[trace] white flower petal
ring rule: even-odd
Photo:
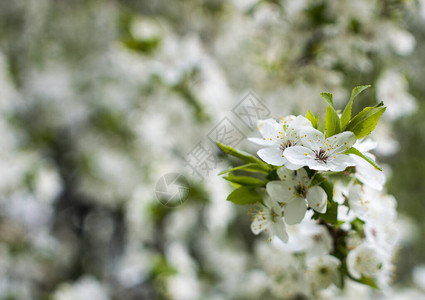
[[[354,147],[360,151],[365,154],[370,151],[376,148],[378,144],[377,142],[369,138],[364,138],[360,140],[357,140],[355,144],[354,143]]]
[[[303,219],[305,215],[306,209],[307,209],[305,200],[302,198],[295,198],[294,200],[288,203],[285,207],[285,216],[284,214],[285,221],[288,225],[292,225],[300,223]]]
[[[273,234],[275,235],[284,242],[288,242],[288,235],[286,231],[286,227],[284,222],[282,218],[276,218],[276,223],[274,223],[271,225]]]
[[[364,184],[374,189],[381,191],[386,180],[384,173],[380,171],[374,167],[368,162],[362,158],[358,156],[353,154],[348,155],[354,160],[356,168],[356,177]]]
[[[263,138],[249,137],[248,140],[256,144],[264,146],[271,146],[276,144],[276,142],[275,141],[271,141]]]
[[[351,132],[347,131],[335,135],[330,137],[326,139],[326,143],[330,149],[331,156],[334,153],[343,153],[354,145],[356,141],[356,136]]]
[[[268,219],[264,219],[263,216],[264,215],[258,214],[256,215],[255,215],[253,220],[251,224],[251,229],[254,234],[257,235],[267,228],[267,224],[269,221]]]
[[[303,127],[312,127],[312,125],[310,121],[306,118],[305,117],[300,115],[301,116],[297,116],[290,124],[290,127],[300,128]]]
[[[268,119],[264,120],[261,120],[257,121],[258,130],[263,137],[270,141],[270,139],[275,140],[276,140],[278,135],[279,135],[279,131],[282,131],[282,127],[276,120],[272,119]]]
[[[285,163],[285,167],[290,170],[297,170],[303,167],[304,166],[300,165],[294,164],[288,161]]]
[[[268,183],[267,182],[266,189],[272,200],[279,202],[284,202],[288,203],[292,200],[293,196],[293,192],[292,190],[293,188],[292,181],[288,180],[289,181],[272,181]]]
[[[313,128],[309,128],[307,127],[300,131],[302,144],[306,147],[313,150],[318,150],[322,147],[324,146],[325,137],[323,133]]]
[[[300,131],[305,128],[307,129],[312,128],[311,122],[309,120],[302,116],[298,116],[290,123],[286,131],[286,136],[287,140],[291,140],[296,145],[300,143],[301,136]]]
[[[336,157],[332,159],[327,162],[328,169],[329,171],[338,172],[344,171],[347,167],[356,165],[352,158],[348,155],[340,154],[342,155],[336,155]]]
[[[267,207],[271,209],[272,211],[280,216],[282,215],[282,210],[280,206],[276,200],[270,197],[265,197],[264,201]]]
[[[283,125],[288,125],[297,117],[293,115],[289,115],[285,117],[280,117],[280,124]]]
[[[382,250],[367,243],[363,243],[354,249],[349,252],[347,256],[347,266],[348,270],[353,277],[358,279],[362,276],[372,277],[378,274],[384,260]]]
[[[306,166],[308,161],[313,158],[314,160],[315,155],[313,151],[311,149],[301,146],[293,146],[295,147],[290,147],[285,149],[283,153],[284,157],[290,162],[297,165]]]
[[[279,177],[281,179],[288,182],[294,182],[294,171],[286,168],[286,166],[284,167],[282,167],[277,170],[277,174]]]
[[[296,173],[295,181],[299,184],[306,186],[309,184],[310,180],[307,173],[305,169],[302,168],[293,173]]]
[[[328,165],[327,163],[320,160],[311,159],[307,161],[307,164],[310,169],[318,171],[328,171],[330,170]]]
[[[317,186],[313,186],[308,190],[307,195],[307,201],[310,206],[316,211],[320,213],[325,213],[327,208],[327,195],[323,189],[321,187]]]
[[[266,148],[260,149],[257,153],[257,155],[264,161],[269,164],[277,166],[281,166],[287,162],[287,158],[283,157],[283,152],[281,149],[273,147],[268,147],[270,148]]]
[[[368,201],[368,198],[362,190],[362,186],[359,184],[355,184],[350,186],[349,191],[349,195],[348,199],[350,208],[350,212],[355,216],[363,220],[365,219],[367,213],[370,208],[370,201]]]
[[[353,251],[349,251],[351,252],[347,255],[347,268],[349,272],[354,278],[359,279],[361,278],[361,274],[357,271],[356,267],[355,260],[356,257],[354,252]]]

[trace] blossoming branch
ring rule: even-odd
[[[219,143],[217,144],[224,152],[245,162],[245,164],[221,172],[225,179],[231,182],[235,189],[226,199],[238,205],[254,205],[249,212],[252,217],[251,230],[256,235],[262,232],[268,232],[270,242],[276,236],[281,242],[281,246],[303,255],[299,256],[305,269],[306,278],[310,282],[309,289],[313,294],[332,285],[342,289],[347,278],[385,291],[388,286],[392,268],[391,260],[394,255],[395,239],[386,224],[395,218],[395,200],[389,196],[382,193],[385,176],[370,152],[376,145],[368,136],[375,128],[386,108],[382,102],[372,107],[367,107],[352,117],[352,107],[354,99],[369,86],[359,86],[353,89],[350,99],[342,111],[337,110],[334,105],[332,94],[322,92],[321,96],[327,105],[325,118],[321,119],[309,111],[305,116],[291,116],[258,121],[258,130],[261,137],[250,137],[250,141],[260,146],[257,154],[260,159],[252,155]],[[325,252],[312,249],[322,242],[303,247],[300,236],[306,226],[324,228],[331,241]]]

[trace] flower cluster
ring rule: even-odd
[[[249,211],[252,216],[251,228],[254,235],[264,231],[269,234],[269,242],[275,237],[284,242],[278,248],[290,253],[304,253],[300,268],[296,276],[301,277],[308,283],[310,293],[318,294],[331,287],[342,287],[347,280],[355,281],[384,290],[388,289],[392,266],[391,262],[399,235],[392,225],[396,220],[396,202],[394,198],[382,193],[385,176],[370,152],[376,146],[367,136],[372,132],[385,109],[382,103],[372,107],[367,107],[354,117],[351,116],[351,108],[355,97],[370,86],[361,86],[353,89],[352,96],[342,113],[335,109],[331,93],[321,93],[322,98],[328,103],[325,121],[321,120],[309,111],[306,116],[289,116],[276,119],[258,120],[258,127],[261,137],[249,138],[249,140],[261,146],[257,153],[261,160],[246,154],[237,156],[246,159],[250,164],[226,171],[233,174],[224,178],[232,182],[237,188],[229,195],[228,200],[238,204],[254,204],[260,208]],[[227,153],[233,154],[226,145],[218,144]],[[256,181],[242,180],[238,177],[255,177]],[[251,176],[235,174],[242,170]],[[305,293],[307,289],[303,288],[296,293]],[[262,167],[252,168],[254,163]]]

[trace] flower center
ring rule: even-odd
[[[297,197],[300,197],[304,198],[306,197],[307,191],[305,187],[301,184],[297,186],[295,186],[295,192],[294,192]]]
[[[326,162],[329,156],[327,154],[325,150],[321,149],[319,151],[315,151],[316,158],[314,159],[317,160],[321,161]]]
[[[273,211],[272,209],[264,208],[260,208],[257,210],[253,208],[252,207],[248,213],[249,216],[252,216],[252,222],[256,216],[260,219],[264,221],[270,221],[274,223],[276,223],[277,222],[278,214]],[[262,226],[261,223],[259,227],[261,230]]]
[[[293,141],[289,140],[284,143],[282,143],[280,144],[280,148],[283,152],[286,148],[293,146]]]

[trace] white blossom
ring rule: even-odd
[[[285,251],[293,253],[301,253],[305,254],[307,258],[329,254],[333,248],[333,240],[329,233],[329,230],[325,227],[319,224],[314,220],[311,219],[314,211],[310,210],[306,212],[306,216],[302,223],[287,226],[287,231],[290,238],[286,244],[276,239],[272,241],[273,245]]]
[[[286,231],[285,224],[282,217],[282,209],[278,203],[274,200],[268,197],[264,198],[265,206],[262,206],[254,216],[251,225],[251,229],[253,233],[257,235],[263,231],[267,231],[271,237],[276,236],[286,243],[288,240],[288,236]]]
[[[285,213],[284,217],[286,223],[291,225],[299,223],[303,220],[308,206],[320,213],[325,213],[327,205],[327,196],[324,190],[318,186],[312,186],[312,181],[304,169],[300,169],[296,171],[292,171],[282,167],[277,172],[281,181],[272,181],[267,184],[266,188],[268,193],[273,200],[282,204]]]
[[[339,268],[342,262],[337,258],[330,255],[322,255],[324,256],[319,256],[308,259],[306,263],[307,265],[306,276],[310,284],[314,290],[317,290],[326,288],[333,283],[338,285],[340,277]]]
[[[349,156],[354,160],[356,170],[355,175],[357,179],[367,186],[380,191],[382,190],[386,180],[384,173],[376,168],[364,159],[358,156],[359,155],[349,154]],[[363,139],[365,140],[360,140],[355,143],[354,147],[364,154],[365,156],[375,162],[375,157],[369,151],[377,147],[377,143],[369,139]]]
[[[294,255],[284,250],[280,247],[275,247],[276,243],[274,242],[270,245],[260,244],[256,245],[256,251],[264,269],[266,270],[269,276],[269,288],[272,294],[276,297],[285,299],[293,297],[296,295],[310,295],[311,290],[304,273],[304,267],[302,261],[300,260]]]
[[[378,249],[366,243],[363,243],[348,253],[347,258],[347,268],[350,273],[354,278],[359,279],[363,276],[367,277],[371,277],[376,276],[380,269],[382,268],[383,262],[382,256]]]
[[[289,116],[281,119],[279,123],[273,119],[261,120],[257,122],[258,129],[263,138],[249,138],[249,140],[255,143],[267,147],[261,149],[257,152],[258,156],[264,161],[269,164],[280,166],[284,165],[288,168],[296,170],[300,168],[300,166],[291,163],[283,156],[283,152],[288,148],[300,144],[300,139],[299,130],[306,126],[311,126],[311,122],[302,116],[295,117],[293,116]]]
[[[329,171],[340,172],[344,170],[348,167],[354,165],[353,160],[347,155],[343,153],[355,144],[356,138],[352,132],[343,132],[327,138],[326,139],[323,133],[313,128],[304,128],[300,131],[301,137],[301,145],[292,147],[285,149],[284,154],[285,158],[290,162],[296,165],[307,166],[311,169],[321,171]]]

